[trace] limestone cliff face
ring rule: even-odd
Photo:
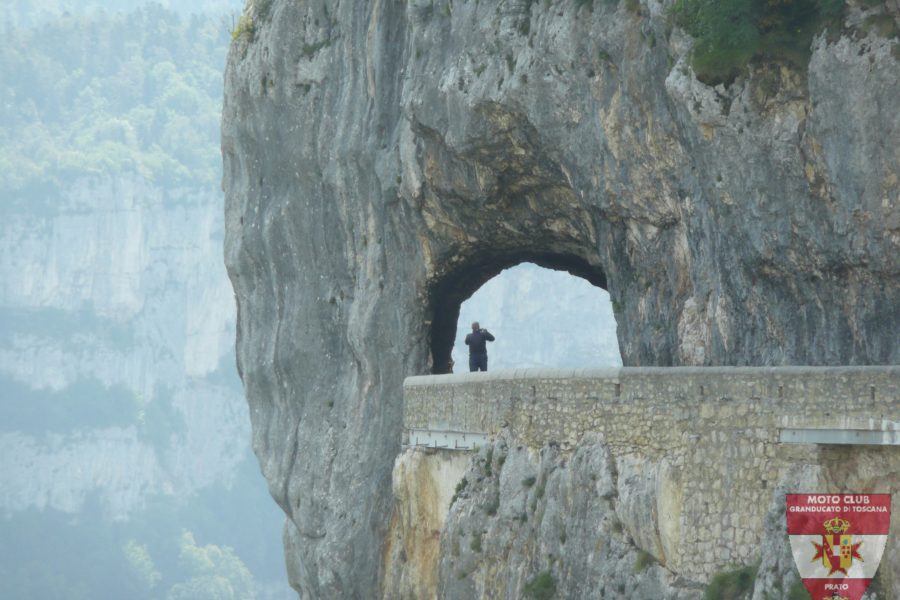
[[[406,595],[401,597],[480,598],[524,598],[539,585],[554,591],[557,598],[650,598],[664,600],[700,598],[702,586],[678,575],[678,563],[684,559],[683,542],[660,529],[669,502],[679,503],[677,497],[658,488],[666,478],[657,464],[614,459],[599,436],[589,433],[572,454],[561,453],[557,444],[532,449],[506,434],[481,451],[465,474],[465,482],[448,514],[441,540],[439,584],[430,595]]]
[[[803,364],[875,364],[900,362],[894,333],[900,328],[900,148],[900,112],[893,109],[900,86],[900,63],[891,55],[898,42],[853,29],[861,9],[852,5],[848,31],[833,41],[817,38],[807,74],[772,65],[755,67],[727,88],[703,85],[686,64],[691,40],[668,23],[667,2],[595,3],[592,12],[575,2],[383,0],[332,3],[276,0],[248,6],[249,21],[230,51],[222,132],[226,197],[226,261],[239,302],[237,357],[251,406],[255,448],[275,499],[289,517],[285,538],[292,585],[309,597],[365,597],[384,576],[382,553],[391,516],[391,464],[399,449],[401,386],[403,376],[446,369],[460,302],[501,269],[525,260],[575,273],[609,290],[614,302],[623,362],[627,365]]]

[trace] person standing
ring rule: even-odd
[[[495,340],[494,336],[485,329],[480,328],[478,321],[472,324],[472,333],[468,334],[465,339],[465,343],[469,348],[469,368],[470,372],[481,371],[487,371],[487,357],[486,342]]]

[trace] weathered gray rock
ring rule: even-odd
[[[450,509],[441,539],[439,598],[523,598],[543,577],[545,590],[554,590],[557,598],[589,598],[604,597],[674,599],[700,598],[700,584],[681,580],[657,558],[654,546],[645,543],[657,535],[656,511],[633,512],[628,497],[650,497],[655,506],[656,493],[648,494],[642,478],[623,478],[598,436],[588,435],[571,456],[565,458],[553,444],[536,451],[503,436],[478,454],[465,476],[466,484]]]
[[[816,41],[808,76],[774,66],[757,67],[728,87],[711,88],[697,81],[686,64],[689,40],[666,20],[668,2],[596,3],[592,12],[575,2],[384,0],[333,3],[275,0],[250,6],[251,23],[232,48],[227,69],[223,137],[226,197],[226,260],[239,303],[237,358],[251,406],[255,448],[274,497],[289,518],[286,540],[293,584],[309,597],[367,597],[385,574],[382,550],[391,512],[391,464],[399,449],[402,377],[446,368],[460,302],[501,269],[524,260],[569,270],[611,291],[624,364],[867,364],[900,362],[894,331],[900,330],[900,221],[898,168],[900,113],[894,109],[900,86],[900,65],[891,54],[897,42],[871,35]]]

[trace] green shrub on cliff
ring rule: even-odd
[[[810,600],[810,595],[803,584],[801,580],[797,579],[791,586],[788,591],[787,600]]]
[[[556,583],[555,579],[550,571],[547,570],[540,573],[526,583],[523,589],[525,597],[537,600],[549,600],[555,596],[556,592]]]
[[[639,548],[633,570],[634,573],[640,573],[656,562],[656,559],[649,553]]]
[[[246,39],[247,42],[252,42],[255,34],[255,25],[251,16],[247,15],[243,15],[238,19],[237,23],[231,32],[231,40],[236,41]]]
[[[482,552],[482,532],[476,532],[472,534],[472,539],[470,543],[470,548],[473,552],[480,553]]]
[[[809,57],[812,38],[828,25],[837,23],[843,11],[843,2],[839,0],[677,0],[672,9],[676,23],[697,40],[690,61],[699,79],[708,83],[729,82],[753,59],[782,61],[804,69]]]
[[[452,506],[459,497],[459,495],[466,489],[468,482],[464,476],[461,481],[458,482],[455,488],[454,494],[451,499],[450,505]]]
[[[714,575],[704,593],[703,600],[741,600],[748,597],[754,586],[758,565],[751,565]]]

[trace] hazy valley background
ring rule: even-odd
[[[5,6],[5,42],[0,48],[0,374],[0,597],[21,599],[170,598],[293,598],[286,581],[281,544],[282,514],[269,496],[250,448],[249,418],[234,364],[234,300],[222,263],[223,228],[219,134],[223,68],[232,26],[244,3],[240,0],[150,4],[137,0],[78,2],[66,0],[17,0]],[[580,279],[522,264],[488,283],[462,307],[455,356],[458,372],[465,370],[468,355],[461,342],[472,320],[479,320],[498,337],[490,347],[491,368],[621,365],[608,295]]]

